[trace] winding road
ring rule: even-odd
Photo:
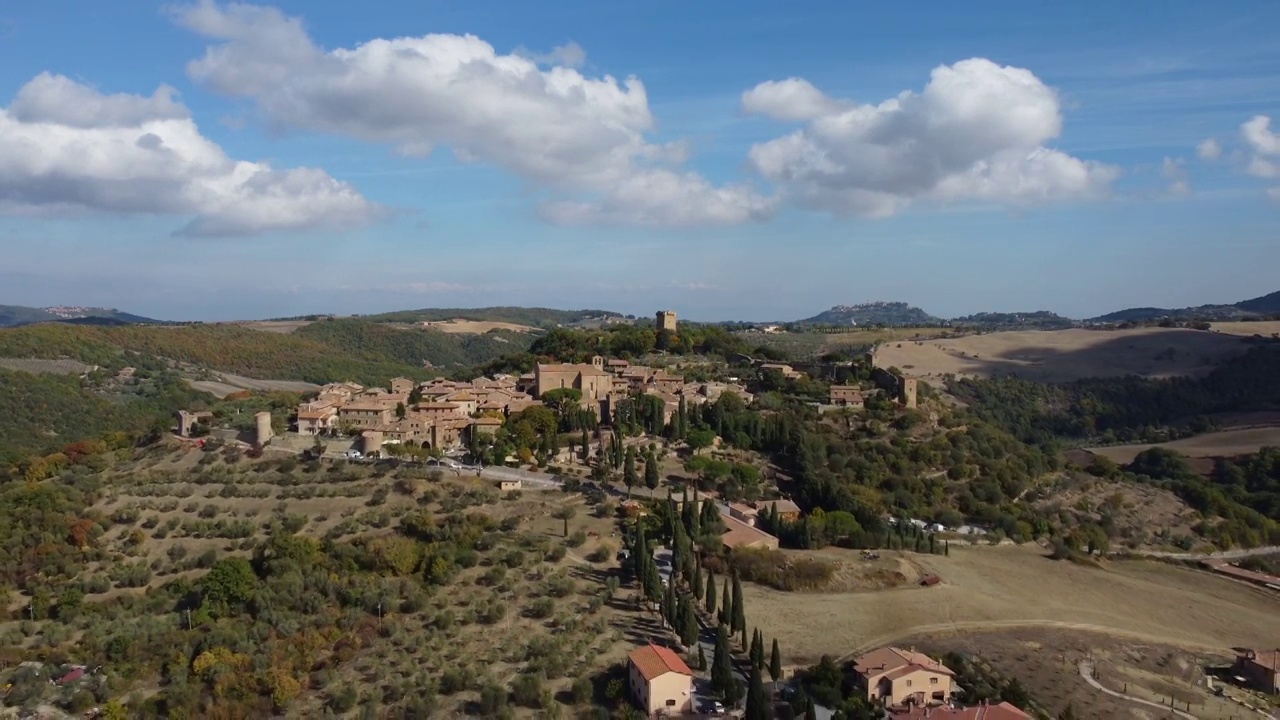
[[[1194,715],[1159,703],[1128,695],[1105,687],[1098,682],[1094,676],[1094,667],[1088,660],[1081,660],[1078,667],[1081,677],[1093,688],[1108,695],[1132,702],[1160,709],[1161,711],[1192,720],[1198,720]]]

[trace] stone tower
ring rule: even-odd
[[[917,378],[902,378],[901,383],[901,392],[900,401],[905,408],[913,409],[917,408]]]
[[[259,447],[265,447],[273,436],[271,415],[270,412],[263,411],[255,414],[255,444]]]
[[[667,310],[661,310],[656,313],[656,327],[658,331],[663,331],[676,332],[677,328],[677,317],[675,311]]]

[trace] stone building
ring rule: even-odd
[[[677,316],[675,311],[669,310],[661,310],[656,313],[655,319],[656,321],[656,329],[659,331],[667,331],[673,333],[677,331]]]
[[[578,389],[581,393],[583,407],[589,408],[603,417],[602,406],[613,392],[614,382],[613,375],[605,369],[603,357],[595,356],[590,364],[536,364],[534,371],[534,396],[539,399],[552,390],[568,388]]]
[[[177,412],[178,428],[178,434],[183,437],[189,437],[194,427],[197,423],[201,424],[207,428],[210,422],[214,417],[212,412],[204,411],[192,412],[181,410]]]

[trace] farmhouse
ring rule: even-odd
[[[729,513],[722,512],[721,518],[726,528],[720,539],[724,546],[731,549],[740,547],[753,548],[778,549],[780,544],[778,538],[741,520]]]
[[[1246,650],[1238,655],[1232,671],[1237,675],[1245,678],[1252,685],[1263,692],[1273,694],[1280,692],[1280,648],[1263,650]]]
[[[629,654],[629,676],[632,698],[645,713],[647,717],[682,714],[690,710],[693,690],[693,674],[685,662],[673,651],[667,648],[651,644],[633,651]]]
[[[864,394],[858,386],[844,385],[831,385],[829,389],[829,404],[833,405],[860,409],[864,407],[865,403]]]
[[[801,514],[801,508],[791,500],[785,499],[757,502],[757,511],[763,511],[767,509],[777,513],[779,519],[791,522],[799,521]]]
[[[890,707],[910,705],[920,706],[944,704],[950,701],[954,692],[954,673],[939,662],[921,653],[894,647],[882,647],[857,658],[854,663],[855,672],[867,694],[867,700],[878,700]]]
[[[803,374],[795,369],[790,365],[777,363],[764,363],[760,365],[760,370],[765,372],[776,371],[780,373],[784,379],[792,380],[799,379]]]
[[[504,492],[506,491],[519,490],[522,488],[522,481],[517,479],[513,480],[499,480],[499,489]]]

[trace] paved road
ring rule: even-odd
[[[1280,553],[1280,546],[1266,546],[1248,549],[1241,549],[1203,553],[1185,553],[1139,550],[1112,551],[1111,555],[1127,555],[1184,560],[1228,560],[1239,559],[1253,556]]]
[[[1127,695],[1102,686],[1095,678],[1093,674],[1094,670],[1093,665],[1087,661],[1082,660],[1078,666],[1081,677],[1095,689],[1108,695],[1132,702],[1160,709],[1165,713],[1170,713],[1179,717],[1197,720],[1195,716],[1189,713],[1169,707],[1159,703]]]

